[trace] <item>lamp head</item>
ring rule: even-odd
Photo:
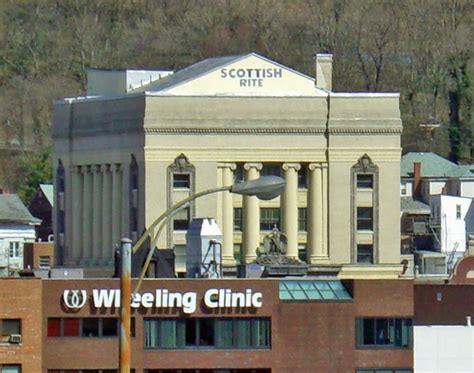
[[[282,193],[286,183],[285,180],[280,177],[276,176],[263,176],[257,179],[246,181],[232,185],[229,192],[233,193],[250,196],[255,196],[262,200],[270,200],[277,197]]]

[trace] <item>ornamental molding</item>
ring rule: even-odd
[[[148,134],[226,134],[230,135],[235,134],[307,134],[322,134],[326,133],[326,128],[145,128],[144,132]]]
[[[329,129],[328,130],[329,134],[384,134],[401,134],[402,132],[402,128],[331,128]]]

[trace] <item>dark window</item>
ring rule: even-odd
[[[82,321],[82,336],[85,337],[98,337],[99,335],[99,319],[97,318],[84,318]]]
[[[357,263],[365,263],[372,264],[374,263],[373,246],[374,245],[357,245]]]
[[[173,173],[173,187],[176,188],[184,188],[189,189],[190,187],[190,174],[179,174],[175,173],[174,175]]]
[[[187,208],[177,212],[174,216],[173,221],[173,229],[176,230],[186,230],[189,228],[190,220],[190,213],[189,208]]]
[[[102,321],[102,336],[117,336],[118,334],[118,320],[114,318],[103,318]]]
[[[373,230],[373,208],[371,207],[357,207],[357,230]]]
[[[305,208],[298,208],[298,230],[303,232],[307,231],[307,209]]]
[[[247,349],[270,348],[270,320],[265,318],[207,318],[169,319],[165,318],[155,319],[144,319],[145,348],[179,349],[188,348],[203,348],[234,349],[243,348]]]
[[[236,168],[233,173],[234,183],[238,183],[244,181],[244,175],[243,164],[237,164]]]
[[[242,208],[234,208],[234,231],[242,231]]]
[[[261,171],[260,175],[263,176],[281,176],[281,166],[278,164],[264,164]]]
[[[260,211],[260,230],[267,231],[273,230],[272,229],[276,226],[278,229],[280,226],[280,209],[278,208],[261,208]]]
[[[60,337],[61,335],[61,319],[59,318],[49,318],[48,321],[48,331],[47,333],[48,337]]]
[[[356,343],[358,347],[370,347],[375,346],[399,348],[408,348],[412,346],[412,319],[390,318],[356,318]]]
[[[63,320],[63,336],[68,337],[74,337],[79,336],[79,320],[81,319],[75,318],[66,318],[64,319]]]
[[[356,373],[413,373],[413,370],[411,369],[389,369],[384,368],[380,369],[358,369],[357,368]]]
[[[301,188],[307,188],[307,166],[303,165],[302,165],[300,170],[298,172],[298,187]]]
[[[19,319],[3,319],[1,320],[0,321],[0,325],[1,331],[0,342],[10,342],[10,336],[13,335],[21,335],[21,320]]]
[[[373,189],[373,174],[357,174],[357,188],[360,188]]]

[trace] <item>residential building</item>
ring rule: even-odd
[[[40,224],[40,220],[33,217],[24,205],[18,196],[14,194],[0,194],[0,276],[8,276],[15,272],[23,269],[23,247],[26,242],[35,242],[35,226]]]
[[[157,246],[174,249],[177,257],[184,258],[186,250],[185,233],[192,217],[214,217],[223,231],[222,254],[223,268],[231,269],[240,263],[247,264],[254,261],[263,238],[277,225],[287,240],[286,255],[291,258],[303,258],[310,266],[310,271],[337,274],[342,278],[364,276],[396,278],[400,272],[399,219],[400,134],[402,129],[398,93],[341,93],[332,91],[332,55],[320,54],[316,56],[316,79],[254,53],[244,55],[210,58],[169,75],[132,89],[125,89],[123,83],[115,84],[107,70],[107,84],[97,69],[89,79],[95,88],[88,96],[55,101],[53,122],[55,199],[64,201],[63,205],[55,204],[56,257],[61,265],[83,266],[92,274],[105,274],[112,269],[114,247],[121,237],[129,237],[135,242],[142,232],[163,212],[175,203],[199,191],[257,178],[261,175],[279,175],[286,179],[286,188],[281,197],[265,202],[252,197],[233,196],[227,192],[201,198],[172,217]]]

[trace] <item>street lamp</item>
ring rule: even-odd
[[[181,209],[185,207],[192,201],[203,196],[219,192],[229,191],[231,193],[249,196],[255,196],[262,200],[270,200],[280,195],[285,187],[285,180],[277,176],[264,176],[257,179],[238,183],[228,186],[209,189],[192,195],[174,205],[158,217],[143,234],[132,248],[130,239],[122,239],[121,244],[121,268],[120,287],[121,291],[120,330],[120,373],[130,373],[130,354],[131,348],[130,327],[131,311],[130,302],[132,297],[131,288],[131,255],[137,251],[147,238],[150,238],[150,247],[147,257],[140,274],[135,288],[133,294],[138,293],[153,255],[159,236],[166,225],[166,221]],[[158,228],[155,236],[153,231],[161,222],[162,224]]]

